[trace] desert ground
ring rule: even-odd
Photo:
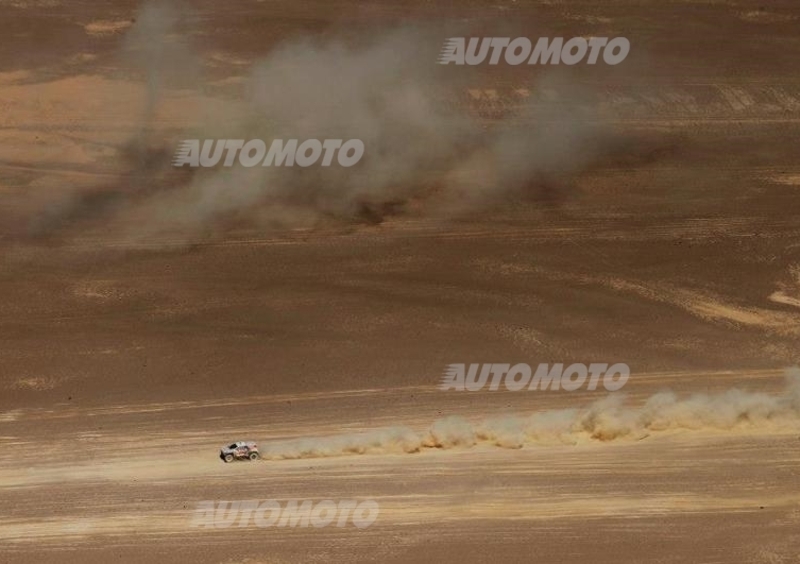
[[[310,1],[64,2],[57,0],[2,0],[0,76],[0,562],[179,562],[277,564],[308,562],[800,563],[800,388],[794,368],[800,362],[800,7],[794,1],[556,1],[378,2]],[[291,137],[369,136],[365,160],[348,173],[260,176],[170,166],[180,138]],[[624,36],[632,42],[629,57],[618,66],[436,65],[441,43],[451,36],[529,37]],[[625,362],[632,372],[623,391],[441,391],[438,384],[448,363]],[[192,522],[199,501],[377,500],[381,512],[372,526],[198,528]],[[259,461],[224,464],[218,456],[221,445],[256,439],[265,454]],[[650,397],[675,393],[672,406],[643,423]],[[529,430],[537,413],[570,419],[564,427]],[[458,421],[458,436],[433,439],[440,421]]]

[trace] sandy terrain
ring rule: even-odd
[[[85,408],[62,404],[46,409],[21,410],[5,416],[6,447],[0,467],[5,510],[0,528],[5,555],[14,561],[110,559],[241,562],[350,561],[436,562],[449,559],[527,561],[534,555],[546,561],[792,562],[797,554],[799,513],[797,421],[769,424],[753,418],[724,429],[669,429],[644,436],[601,442],[579,434],[572,441],[528,444],[517,450],[482,440],[472,447],[432,448],[409,454],[384,445],[368,452],[226,465],[213,456],[212,446],[244,433],[284,446],[299,438],[319,437],[320,449],[335,442],[336,434],[405,424],[422,434],[441,413],[465,415],[477,423],[479,417],[585,404],[592,393],[527,397],[505,391],[476,401],[469,393],[448,396],[424,386],[330,394],[291,394],[235,400],[130,404]],[[381,505],[377,521],[370,528],[259,528],[252,524],[221,529],[198,528],[191,524],[197,501],[209,499],[355,499],[372,498]],[[692,380],[713,392],[734,382],[777,395],[783,383],[779,372],[642,375],[628,390],[632,405],[668,383]],[[37,457],[23,463],[13,453],[26,452],[36,444]],[[179,443],[179,457],[160,454]],[[275,452],[292,453],[286,446]]]
[[[0,8],[0,203],[0,562],[203,562],[233,564],[316,562],[800,563],[800,396],[785,375],[800,362],[800,74],[800,7],[788,0],[769,2],[417,2],[186,2],[183,6],[0,0]],[[214,176],[169,166],[178,139],[263,134],[262,110],[282,132],[349,125],[376,111],[375,137],[391,149],[350,178]],[[630,57],[618,67],[436,66],[442,39],[451,36],[628,36]],[[606,402],[606,391],[444,392],[436,388],[448,363],[627,362],[632,372],[620,405]],[[191,522],[201,500],[375,499],[381,512],[371,527],[199,529]],[[491,154],[490,133],[507,127],[537,133],[525,139],[524,167]],[[240,439],[257,439],[268,459],[225,465],[217,456],[219,446]],[[475,444],[430,444],[432,428],[454,416]],[[527,417],[555,410],[572,425],[566,433],[547,434]],[[647,399],[667,389],[677,394],[677,408],[647,420]],[[519,445],[497,421],[529,424]],[[336,97],[369,89],[368,110]],[[355,54],[326,59],[336,41],[355,44]],[[479,148],[469,160],[455,150],[476,140]],[[300,77],[346,76],[325,86]],[[412,447],[385,439],[400,431]],[[323,47],[297,47],[298,37]]]

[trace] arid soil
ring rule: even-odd
[[[188,2],[164,12],[127,1],[98,2],[0,1],[0,373],[0,562],[124,562],[295,563],[304,562],[791,563],[800,561],[800,405],[785,377],[800,360],[800,5],[786,1],[373,2]],[[392,172],[409,183],[359,198],[322,191],[285,216],[261,199],[228,208],[247,188],[237,176],[225,188],[221,214],[195,216],[190,190],[202,175],[169,165],[177,140],[198,136],[226,138],[226,120],[254,121],[246,103],[252,70],[292,41],[368,43],[400,29],[420,34],[419,48],[397,55],[434,76],[424,104],[445,128],[463,118],[486,132],[509,126],[548,133],[537,138],[534,156],[562,144],[562,133],[584,132],[591,150],[568,146],[567,158],[537,169],[512,190],[453,191],[453,154],[410,176],[401,166]],[[363,452],[330,452],[338,436],[404,427],[423,438],[436,421],[455,416],[477,428],[488,418],[583,408],[606,397],[606,391],[442,392],[437,387],[446,364],[487,363],[626,362],[631,368],[623,409],[635,409],[661,390],[744,400],[710,425],[704,408],[679,424],[611,437],[582,430],[564,440],[530,440],[517,449],[493,440],[408,452],[382,444]],[[630,56],[618,67],[436,66],[441,41],[451,36],[625,36],[632,42]],[[381,512],[371,527],[201,529],[190,525],[198,501],[375,499]],[[309,454],[226,464],[217,457],[220,446],[245,438],[275,452],[299,438],[321,446]],[[324,107],[331,92],[311,87],[299,102]],[[505,171],[501,160],[496,177],[466,174],[482,190]],[[767,397],[788,407],[774,417]]]

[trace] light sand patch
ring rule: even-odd
[[[17,8],[29,9],[38,8],[50,8],[58,6],[62,4],[62,2],[58,0],[5,0],[1,3]]]
[[[90,53],[79,53],[66,60],[70,64],[81,64],[93,61],[97,59],[97,55]]]
[[[781,282],[778,284],[779,290],[771,294],[768,298],[771,301],[785,305],[789,305],[795,307],[800,307],[800,265],[794,264],[789,267],[790,282]],[[800,177],[798,177],[799,182],[800,184]]]
[[[76,297],[85,298],[96,300],[103,300],[114,299],[118,300],[123,299],[131,293],[123,289],[116,286],[113,281],[105,280],[93,280],[77,284],[73,288],[73,293]]]
[[[668,303],[678,306],[703,319],[711,321],[726,321],[741,325],[759,327],[783,334],[800,334],[800,320],[794,315],[757,307],[745,307],[727,303],[720,298],[709,293],[693,290],[673,288],[665,285],[644,285],[619,279],[608,279],[607,284],[614,289],[633,292],[652,300]]]
[[[17,409],[4,412],[0,412],[0,422],[10,422],[15,421],[19,419],[23,412],[21,409]],[[5,436],[3,439],[6,440]]]
[[[58,386],[59,382],[58,380],[52,377],[28,377],[19,379],[10,386],[15,389],[24,389],[40,391],[51,390]]]
[[[14,70],[16,71],[0,72],[0,86],[5,85],[11,85],[27,81],[33,76],[31,71],[25,70]]]
[[[776,183],[793,186],[800,186],[800,174],[781,174],[768,177],[769,180]]]
[[[687,293],[684,304],[687,308],[701,317],[708,319],[716,319],[729,320],[738,323],[748,325],[771,325],[770,321],[761,313],[723,303],[699,296],[697,294]]]
[[[533,348],[534,350],[544,345],[546,338],[542,332],[528,326],[500,326],[499,332],[510,339],[517,346],[523,349]]]
[[[755,23],[762,23],[766,24],[771,23],[780,23],[794,20],[796,17],[789,14],[781,14],[764,10],[751,10],[753,11],[741,12],[736,15],[744,21]]]
[[[122,32],[132,25],[131,20],[97,20],[83,26],[87,34],[95,36],[102,36],[111,35]]]
[[[594,25],[611,23],[613,21],[612,18],[602,16],[586,14],[565,13],[564,18],[569,20],[578,21]],[[587,38],[592,36],[586,36]]]
[[[207,62],[212,66],[226,66],[230,65],[239,66],[245,66],[251,64],[251,61],[222,52],[213,52],[207,58]]]
[[[727,321],[742,325],[761,328],[783,334],[800,334],[800,321],[797,316],[783,312],[769,310],[757,307],[744,307],[724,302],[720,299],[700,292],[685,290],[680,290],[675,293],[673,298],[676,304],[681,306],[701,318],[712,321]]]
[[[777,291],[773,293],[767,298],[771,301],[782,304],[800,308],[800,299],[786,295],[785,292]]]

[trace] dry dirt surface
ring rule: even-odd
[[[552,1],[380,2],[308,1],[64,2],[57,0],[0,0],[0,562],[282,564],[306,562],[800,563],[800,385],[795,368],[800,357],[800,10],[796,1]],[[170,165],[178,140],[193,138],[282,138],[365,138],[365,158],[351,169],[197,170]],[[629,57],[618,66],[436,65],[443,40],[452,37],[625,36],[632,42]],[[439,382],[447,364],[625,362],[632,373],[623,391],[440,391]],[[202,501],[376,500],[380,514],[368,527],[198,526],[196,509]],[[235,440],[258,440],[262,460],[224,464],[218,448]]]

